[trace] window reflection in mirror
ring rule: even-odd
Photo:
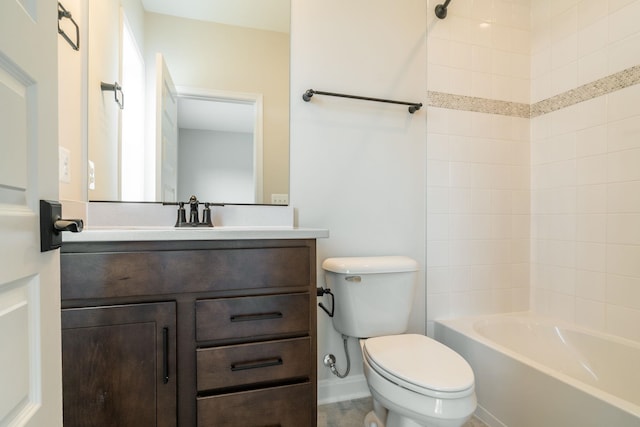
[[[144,165],[145,148],[144,143],[144,126],[140,125],[144,123],[145,71],[143,58],[129,24],[128,19],[124,19],[122,30],[122,86],[127,88],[126,108],[122,110],[121,151],[120,159],[121,165],[120,169],[121,201],[135,201],[146,200],[145,193],[145,179],[144,172],[145,168],[139,165]]]

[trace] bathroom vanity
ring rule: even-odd
[[[86,232],[63,244],[61,256],[64,427],[85,426],[90,418],[92,426],[275,426],[316,426],[316,237],[322,237],[322,233],[277,233],[271,230],[228,233],[215,230],[171,230],[145,233],[141,230]],[[157,235],[168,234],[172,239],[156,240]]]

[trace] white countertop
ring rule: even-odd
[[[127,226],[121,227],[88,227],[79,233],[63,233],[63,242],[96,242],[119,241],[150,241],[173,240],[231,240],[254,239],[292,239],[325,238],[329,237],[329,230],[323,229],[304,228],[281,226],[226,226],[191,228]]]

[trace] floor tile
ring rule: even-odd
[[[332,404],[322,405],[318,406],[318,427],[363,427],[365,415],[372,410],[372,399],[370,397],[360,399],[338,402]],[[488,427],[476,418],[472,418],[463,427]]]

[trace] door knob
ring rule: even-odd
[[[61,216],[62,211],[60,203],[55,201],[40,200],[40,223],[41,245],[41,252],[43,252],[60,248],[62,244],[62,231],[81,232],[84,225],[82,219],[62,219]]]

